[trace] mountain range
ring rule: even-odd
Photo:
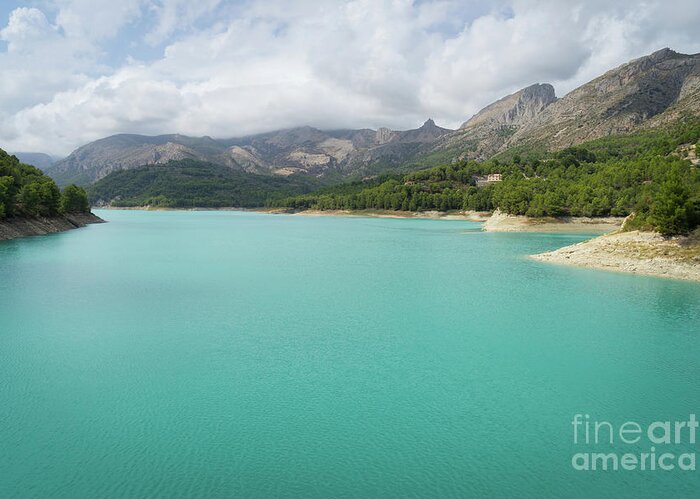
[[[560,149],[604,136],[662,125],[688,115],[700,115],[700,54],[684,55],[666,48],[613,69],[558,99],[551,84],[534,84],[488,105],[455,130],[438,127],[431,118],[416,130],[396,131],[385,128],[324,131],[308,126],[231,139],[196,138],[177,134],[154,136],[123,134],[107,137],[82,146],[65,158],[44,168],[60,184],[91,184],[114,171],[184,159],[198,160],[228,167],[236,171],[267,175],[285,176],[307,174],[328,180],[358,179],[386,172],[416,170],[461,159],[484,159],[512,147],[535,145],[549,149]]]
[[[48,173],[60,183],[90,184],[114,171],[187,159],[204,161],[229,167],[235,170],[250,173],[285,176],[300,173],[316,176],[346,178],[352,174],[369,175],[383,169],[399,166],[427,149],[450,130],[439,127],[430,118],[419,129],[398,131],[381,128],[375,131],[370,129],[323,131],[307,126],[232,139],[218,140],[207,137],[195,138],[177,134],[154,136],[120,134],[98,140],[81,147],[48,169]]]

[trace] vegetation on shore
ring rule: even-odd
[[[83,188],[73,185],[68,186],[61,192],[55,182],[38,169],[32,166],[21,163],[17,158],[0,149],[0,219],[19,216],[36,217],[50,217],[68,213],[86,213],[90,211],[87,195]]]
[[[465,161],[399,176],[333,187],[305,195],[276,199],[269,205],[296,209],[347,210],[373,209],[418,211],[427,210],[467,210],[486,211],[498,208],[510,214],[536,217],[557,216],[624,216],[635,214],[628,228],[655,230],[667,235],[688,233],[700,224],[700,169],[676,153],[680,145],[698,143],[700,136],[700,120],[689,120],[665,129],[654,129],[627,135],[611,136],[549,154],[536,147],[521,147],[483,162]],[[501,173],[503,180],[477,188],[477,178],[490,173]]]
[[[129,207],[144,206],[178,208],[207,207],[213,208],[224,207],[261,207],[274,198],[286,197],[309,192],[322,186],[321,182],[312,176],[295,174],[287,177],[260,175],[236,171],[224,166],[187,159],[160,165],[151,165],[113,172],[89,187],[89,199],[94,204],[107,204],[117,207]]]

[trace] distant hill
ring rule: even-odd
[[[126,207],[133,206],[156,206],[182,208],[201,207],[262,207],[271,199],[307,193],[323,185],[316,177],[300,174],[284,177],[254,174],[234,170],[225,166],[190,159],[172,160],[167,163],[144,166],[112,172],[88,188],[90,203],[98,206],[109,205]]]
[[[427,151],[435,140],[451,131],[437,126],[431,119],[418,129],[403,131],[383,129],[376,131],[370,129],[323,131],[310,127],[301,127],[240,138],[218,140],[207,137],[196,138],[180,135],[147,136],[127,134],[116,135],[95,141],[79,148],[66,158],[54,164],[48,172],[60,184],[74,183],[89,184],[104,177],[113,171],[153,164],[164,164],[174,160],[192,159],[225,166],[241,172],[285,176],[302,173],[316,176],[345,178],[354,174],[360,176],[386,168],[394,167],[412,159],[421,151]]]
[[[10,154],[15,156],[23,163],[27,164],[32,165],[42,170],[46,170],[50,168],[54,163],[54,159],[49,155],[44,153],[30,152],[15,152]]]

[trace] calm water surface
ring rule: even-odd
[[[700,472],[658,471],[583,472],[572,469],[571,454],[592,449],[573,444],[572,419],[577,412],[615,423],[686,419],[700,408],[700,284],[547,265],[527,260],[524,256],[579,241],[587,235],[495,234],[477,232],[478,224],[456,221],[280,216],[229,212],[160,212],[100,211],[111,222],[56,235],[0,243],[0,497],[473,497],[477,496],[700,497]],[[615,443],[592,451],[649,451],[649,442],[637,447]],[[671,446],[673,452],[697,451],[697,445]]]

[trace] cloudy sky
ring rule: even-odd
[[[464,1],[358,0],[354,1],[204,0],[0,0],[0,148],[12,151],[41,151],[62,157],[78,146],[101,137],[121,132],[150,134],[175,133],[229,137],[306,124],[322,128],[369,127],[414,128],[431,116],[441,126],[454,128],[485,105],[502,96],[536,82],[551,82],[560,96],[614,66],[666,46],[683,53],[700,52],[700,1],[670,1],[520,1],[516,0]]]

